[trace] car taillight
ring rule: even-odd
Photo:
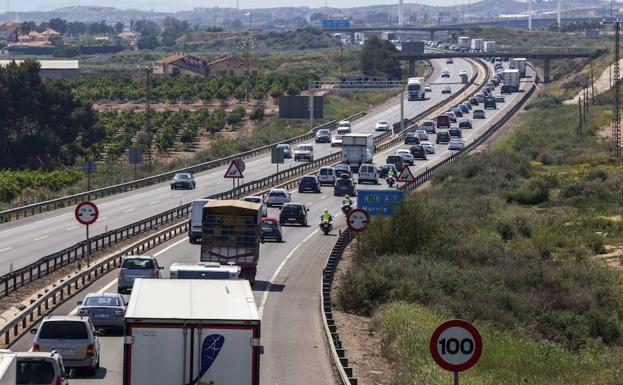
[[[57,376],[55,381],[55,385],[63,385],[63,380],[61,376]]]
[[[35,352],[39,352],[40,350],[40,345],[36,343],[33,343],[32,347],[32,351]]]
[[[94,348],[95,350],[94,344],[88,344],[86,350],[86,356],[89,357],[93,357],[95,354]]]
[[[157,278],[158,276],[158,269],[152,269],[151,273],[152,275],[152,277]]]

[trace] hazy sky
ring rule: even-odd
[[[69,0],[0,0],[0,12],[5,12],[9,3],[11,11],[30,11],[37,10],[46,11],[65,6],[74,5],[93,5],[112,6],[123,8],[153,9],[159,11],[189,10],[195,7],[236,7],[236,0],[187,0],[182,2],[166,0]],[[325,5],[325,0],[239,0],[241,8],[260,8],[294,6],[302,6],[321,7]],[[328,6],[337,8],[346,7],[365,6],[379,4],[396,4],[399,0],[326,0]],[[415,3],[431,5],[444,5],[467,4],[470,0],[406,0],[405,3]],[[471,0],[471,2],[475,2],[478,0]]]

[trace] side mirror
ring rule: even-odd
[[[79,306],[80,306],[84,303],[82,301],[78,301],[77,304]]]
[[[34,328],[33,327],[30,331],[30,334],[34,334],[33,335],[37,333],[38,329]]]
[[[96,335],[99,336],[104,336],[105,334],[105,330],[103,329],[97,329],[95,332]]]

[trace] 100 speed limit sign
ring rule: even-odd
[[[431,336],[430,345],[430,350],[433,358],[438,365],[444,369],[454,372],[464,371],[472,367],[479,360],[482,350],[482,339],[477,329],[467,321],[461,320],[450,320],[440,324]]]

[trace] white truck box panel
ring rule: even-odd
[[[16,385],[16,354],[12,353],[0,353],[0,385]]]

